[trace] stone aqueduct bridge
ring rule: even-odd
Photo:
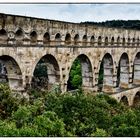
[[[99,73],[101,62],[105,62],[103,64],[104,73],[103,86],[102,90],[117,99],[118,101],[127,99],[129,105],[132,105],[134,100],[137,100],[140,95],[139,93],[140,89],[140,31],[134,30],[129,30],[113,28],[108,28],[95,26],[91,26],[82,24],[65,22],[50,20],[29,17],[19,16],[4,14],[0,14],[0,61],[4,64],[6,68],[9,81],[10,88],[13,90],[26,90],[27,86],[31,84],[32,79],[34,71],[40,59],[45,59],[48,70],[48,77],[50,86],[55,83],[59,83],[63,92],[67,90],[67,82],[69,78],[69,73],[72,65],[75,59],[78,57],[82,65],[82,77],[83,81],[82,85],[83,89],[87,90],[98,91],[99,87],[98,82]]]

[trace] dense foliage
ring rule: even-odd
[[[81,22],[81,24],[94,25],[108,27],[113,27],[117,28],[115,27],[119,28],[132,29],[140,30],[140,20],[109,20],[111,21],[99,22],[91,22],[89,21],[85,22]]]
[[[81,64],[79,60],[80,59],[76,59],[73,64],[70,71],[68,83],[68,90],[72,90],[80,88],[82,84],[82,71]]]
[[[6,113],[0,113],[1,118],[0,121],[0,136],[140,136],[140,107],[135,108],[131,108],[119,103],[114,99],[105,94],[101,94],[94,96],[91,94],[86,94],[81,91],[78,91],[72,94],[68,93],[60,94],[57,89],[50,92],[40,92],[36,91],[29,93],[29,97],[27,100],[23,97],[16,94],[12,94],[10,90],[7,85],[0,84],[1,106],[5,107],[1,111]]]

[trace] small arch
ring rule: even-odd
[[[0,32],[0,36],[6,36],[7,34],[8,33],[4,30],[6,29],[1,29]]]
[[[84,35],[82,41],[82,45],[85,46],[87,45],[87,35]]]
[[[65,39],[65,44],[67,45],[71,44],[71,35],[68,33],[67,32]]]
[[[43,37],[43,44],[47,45],[50,44],[50,34],[47,32],[46,32]]]
[[[129,83],[129,61],[128,54],[127,53],[123,53],[120,58],[117,71],[117,84],[116,82],[117,87],[126,88],[127,88],[127,87]]]
[[[77,33],[74,37],[74,45],[78,45],[79,43],[79,35]]]
[[[118,35],[117,40],[117,44],[119,47],[120,43],[120,37]]]
[[[61,37],[60,33],[57,33],[55,36],[55,40],[56,44],[54,45],[61,45]]]
[[[37,35],[36,31],[32,31],[30,34],[31,44],[34,45],[37,43]]]
[[[125,45],[126,40],[125,39],[123,36],[122,41],[122,45]]]
[[[111,45],[114,45],[114,37],[112,37],[111,40]]]
[[[131,41],[130,37],[128,37],[128,43],[127,41],[128,47],[130,45]]]
[[[102,39],[100,35],[98,38],[98,45],[101,45],[102,43]]]
[[[139,107],[140,105],[140,92],[137,92],[134,98],[133,103],[134,108],[135,107]]]
[[[23,44],[23,31],[20,29],[18,29],[15,34],[16,42],[17,45],[19,45]]]
[[[15,34],[15,36],[19,38],[23,37],[23,31],[20,29],[18,29]]]
[[[129,105],[128,100],[129,99],[125,96],[123,96],[120,101],[120,103],[122,103],[124,105],[128,106]]]
[[[8,37],[7,33],[5,29],[1,29],[0,32],[0,43],[3,44],[7,44],[7,41]]]
[[[94,45],[95,39],[95,37],[93,36],[91,36],[90,43],[92,45]]]
[[[108,37],[105,37],[105,44],[107,47],[108,43]]]
[[[135,45],[135,38],[133,38],[133,39],[132,42],[133,40],[133,45]]]
[[[31,84],[32,88],[39,90],[50,90],[54,84],[59,84],[60,80],[60,71],[58,63],[56,59],[53,55],[49,54],[44,55],[46,56],[41,57],[37,64],[36,64],[33,74],[33,76]]]

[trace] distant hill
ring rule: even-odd
[[[97,25],[107,27],[115,27],[120,28],[131,29],[135,29],[140,30],[140,20],[109,20],[111,21],[99,22],[91,22],[93,21],[89,22],[91,21],[81,22],[81,24],[93,25]]]

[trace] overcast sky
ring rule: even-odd
[[[140,20],[140,4],[0,4],[0,13],[15,14],[20,15],[37,17],[51,19],[66,21],[73,22],[93,21],[99,21],[114,20],[121,19],[126,20],[131,19],[129,20],[136,19]]]

